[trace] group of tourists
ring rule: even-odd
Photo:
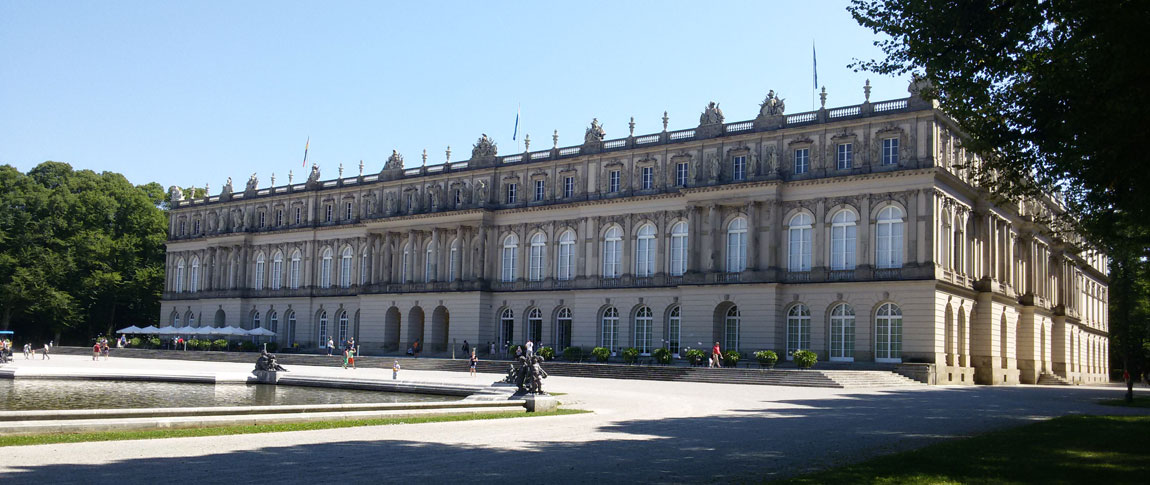
[[[9,339],[0,339],[0,363],[7,363],[13,359],[13,353],[14,343]],[[36,350],[30,343],[25,343],[23,347],[24,356],[26,360],[35,358]],[[41,353],[41,360],[50,360],[50,350],[52,343],[44,343]]]
[[[110,351],[107,338],[102,337],[97,339],[92,349],[93,350],[92,359],[93,361],[97,361],[102,356],[105,361],[109,359]]]
[[[352,369],[355,369],[355,357],[358,350],[354,338],[352,338],[345,343],[344,352],[344,359],[343,368],[346,369],[350,365]]]

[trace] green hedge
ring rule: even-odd
[[[610,356],[610,350],[604,347],[596,347],[592,349],[591,353],[595,358],[598,363],[607,362]]]
[[[570,362],[580,362],[583,357],[583,351],[581,347],[576,346],[572,346],[564,349],[562,353],[564,360]]]

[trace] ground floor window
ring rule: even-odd
[[[879,362],[901,362],[902,312],[898,306],[891,303],[881,305],[876,314],[875,325],[876,331],[875,346],[875,360]]]
[[[634,346],[642,355],[649,355],[651,351],[652,339],[653,315],[651,310],[648,306],[643,306],[637,311],[635,319]]]
[[[672,354],[678,355],[680,350],[680,307],[676,306],[670,313],[668,321],[668,347]]]
[[[852,307],[846,304],[839,304],[832,310],[831,319],[831,341],[830,356],[831,360],[852,361],[853,357],[855,330],[855,313]]]
[[[724,323],[724,349],[738,351],[739,347],[739,334],[741,319],[741,313],[737,306],[733,306],[727,311]]]
[[[327,313],[325,311],[320,313],[318,320],[318,347],[322,348],[326,348],[329,337],[327,323]]]
[[[617,350],[618,340],[618,311],[613,307],[609,307],[604,311],[601,323],[602,327],[601,346],[607,348],[613,353]]]
[[[810,313],[809,308],[804,305],[800,304],[792,307],[788,313],[787,324],[787,360],[793,360],[793,352],[800,350],[810,350]]]
[[[572,314],[570,309],[564,308],[558,312],[556,323],[556,349],[559,353],[571,345]]]
[[[512,344],[514,337],[514,312],[510,309],[506,309],[501,313],[500,335],[500,345],[503,345],[506,350]]]
[[[540,309],[536,308],[531,311],[528,320],[528,339],[535,343],[535,348],[540,348],[542,345],[542,329],[543,325],[542,312]]]

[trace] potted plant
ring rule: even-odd
[[[793,359],[797,366],[801,369],[811,369],[817,361],[817,355],[815,352],[808,350],[799,350],[794,352]]]
[[[698,349],[687,349],[683,354],[688,361],[692,366],[701,366],[706,359],[706,354],[702,350]]]
[[[547,346],[543,346],[536,352],[547,361],[554,360],[555,352],[554,348]]]
[[[736,367],[742,355],[738,352],[733,350],[729,350],[722,354],[722,363],[724,367],[729,367],[733,368]]]
[[[595,357],[596,361],[602,363],[607,362],[611,354],[610,350],[604,347],[596,347],[592,349],[591,354]]]
[[[778,354],[771,350],[763,350],[753,353],[761,368],[773,369],[778,360]]]
[[[638,349],[633,347],[629,347],[622,350],[622,357],[623,361],[627,364],[632,364],[636,363],[639,357],[640,353]]]
[[[583,352],[581,347],[573,346],[564,349],[562,353],[563,359],[569,362],[580,362],[583,356]]]
[[[657,363],[661,365],[667,365],[671,363],[672,359],[672,354],[669,349],[665,348],[658,348],[652,351],[652,355]]]

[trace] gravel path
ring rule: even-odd
[[[914,448],[940,440],[1072,413],[1115,414],[1150,414],[1150,410],[1134,410],[1096,405],[1094,399],[1121,397],[1120,388],[1048,387],[929,387],[863,391],[553,377],[547,380],[548,390],[568,393],[558,398],[567,406],[596,411],[581,415],[209,437],[8,447],[0,449],[0,481],[7,483],[157,483],[174,480],[202,483],[375,483],[401,481],[412,483],[494,483],[538,476],[540,481],[565,483],[612,482],[721,482],[771,479],[861,460],[875,455]],[[229,372],[243,372],[251,366],[240,364],[123,359],[92,363],[87,357],[59,356],[50,361],[16,361],[15,366],[77,366]],[[499,377],[487,373],[473,380],[464,373],[402,371],[404,379],[444,382],[492,382]],[[344,369],[312,367],[295,370],[318,375],[389,374],[387,369]]]

